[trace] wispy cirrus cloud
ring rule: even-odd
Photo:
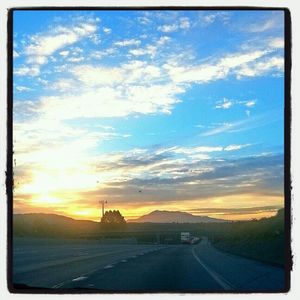
[[[22,53],[26,56],[26,62],[27,66],[24,66],[16,70],[15,74],[19,76],[35,76],[39,75],[40,66],[45,64],[48,62],[48,58],[57,51],[64,48],[64,47],[72,45],[81,40],[87,37],[93,38],[93,34],[96,32],[97,26],[97,21],[89,19],[80,22],[75,25],[65,26],[58,26],[51,29],[46,32],[30,36],[28,43]],[[68,54],[67,50],[59,52],[63,56]],[[34,70],[32,73],[32,69]]]
[[[239,100],[229,99],[224,97],[223,100],[219,101],[216,102],[216,104],[215,108],[218,109],[222,109],[226,110],[236,105],[241,105],[246,107],[247,108],[253,108],[256,104],[257,101],[255,100]]]
[[[216,135],[222,133],[238,132],[245,131],[266,125],[277,121],[281,118],[284,117],[280,115],[278,111],[271,111],[273,112],[261,114],[254,117],[250,117],[250,115],[247,119],[243,119],[230,123],[226,122],[213,128],[208,130],[201,133],[201,136],[211,136]],[[268,118],[268,114],[273,116],[272,118]]]

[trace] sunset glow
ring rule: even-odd
[[[284,126],[284,61],[283,12],[277,11],[179,11],[14,11],[14,109],[13,129],[14,135],[14,213],[29,213],[35,212],[61,214],[72,218],[99,221],[101,214],[99,201],[107,200],[106,209],[117,209],[129,220],[156,210],[182,211],[221,219],[241,220],[273,216],[284,204],[283,174]]]

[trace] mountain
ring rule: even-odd
[[[201,223],[222,222],[228,222],[225,220],[219,219],[207,217],[208,216],[196,216],[189,213],[178,211],[164,211],[156,210],[146,215],[144,215],[136,219],[132,219],[128,220],[128,222],[132,222],[143,223],[147,222],[156,223]]]

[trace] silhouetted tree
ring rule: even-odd
[[[107,210],[101,220],[101,225],[102,223],[103,228],[108,229],[124,229],[126,226],[126,222],[124,218],[119,211],[120,210],[109,210],[108,212]]]

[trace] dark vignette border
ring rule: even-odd
[[[105,291],[97,289],[68,289],[58,290],[43,288],[28,287],[27,285],[17,286],[13,284],[13,193],[14,186],[13,171],[13,71],[13,15],[14,11],[39,10],[65,10],[74,11],[83,10],[87,11],[92,10],[125,10],[129,11],[144,10],[205,10],[209,11],[220,10],[249,10],[284,11],[284,36],[285,40],[284,55],[284,158],[284,187],[285,231],[285,287],[281,290],[269,290],[262,293],[287,293],[290,289],[290,282],[292,266],[291,233],[291,174],[290,170],[291,136],[291,69],[292,65],[291,58],[291,18],[289,9],[282,7],[259,7],[237,6],[159,6],[154,7],[140,6],[129,7],[124,6],[114,7],[23,7],[11,8],[8,10],[7,29],[7,154],[6,177],[7,211],[7,285],[8,289],[11,293],[24,294],[99,294],[132,293],[136,294],[149,293],[162,293],[167,294],[173,292],[159,291],[152,292],[150,291]],[[186,293],[196,293],[200,294],[207,293],[254,293],[257,292],[253,290],[245,291],[224,291],[220,292],[212,290],[197,291],[191,290]],[[173,293],[179,293],[174,291]]]

